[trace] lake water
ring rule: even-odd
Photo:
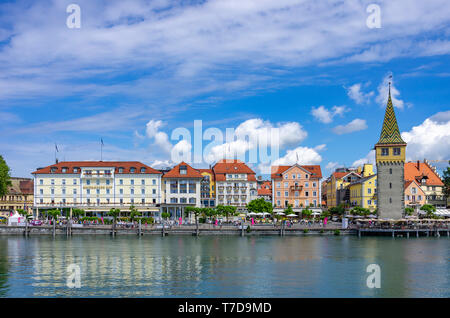
[[[282,237],[182,237],[135,237],[121,236],[114,238],[106,236],[44,237],[1,236],[0,241],[0,297],[214,297],[450,297],[450,239],[446,237],[436,238],[410,238],[331,236]],[[369,275],[366,271],[368,264],[378,264],[380,268],[381,288],[368,288],[366,282]],[[80,268],[80,288],[69,288],[66,281],[70,274],[67,269],[70,264],[74,264]]]

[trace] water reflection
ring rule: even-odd
[[[146,296],[159,297],[367,297],[448,297],[450,272],[449,263],[450,247],[448,239],[427,238],[423,239],[333,237],[168,237],[115,237],[91,237],[54,238],[48,237],[0,237],[0,297],[51,297],[60,296],[89,297]],[[366,267],[371,263],[379,264],[382,272],[381,289],[369,289],[366,285]],[[78,264],[81,270],[81,289],[71,289],[66,286],[67,268],[71,264]]]

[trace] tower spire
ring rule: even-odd
[[[380,137],[378,144],[403,144],[405,143],[402,138],[399,130],[391,97],[391,83],[389,80],[389,88],[388,99],[385,114],[384,120]]]

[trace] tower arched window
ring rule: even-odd
[[[389,187],[392,188],[392,183],[389,183]]]
[[[390,168],[389,171],[390,174],[392,174],[392,168]]]

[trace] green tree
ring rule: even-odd
[[[117,219],[120,213],[120,209],[116,208],[111,208],[109,212],[108,211],[108,215],[113,217],[112,235],[115,236],[115,232]]]
[[[313,213],[314,212],[310,209],[306,208],[307,209],[303,209],[302,212],[302,217],[305,218],[310,218]]]
[[[20,215],[24,217],[27,223],[32,217],[32,214],[27,211],[26,211],[23,209],[18,209],[17,211]]]
[[[284,209],[284,213],[287,215],[292,214],[294,214],[294,212],[291,205],[289,204],[288,204],[285,210]]]
[[[47,210],[47,215],[51,216],[53,224],[54,222],[55,224],[55,222],[61,214],[61,212],[57,209]]]
[[[130,221],[133,223],[136,218],[137,217],[141,216],[141,212],[139,212],[132,204],[130,207]]]
[[[414,210],[414,209],[410,207],[406,207],[405,210],[405,214],[409,216],[411,216],[413,214]]]
[[[196,233],[197,237],[199,235],[199,231],[198,216],[203,214],[204,212],[204,210],[200,208],[194,207],[186,207],[185,210],[185,214],[186,212],[189,216],[191,213],[195,215],[196,229]]]
[[[419,209],[426,212],[427,217],[431,217],[433,216],[433,212],[437,211],[435,210],[437,209],[433,206],[434,205],[426,204],[424,205]]]
[[[345,211],[345,209],[343,205],[341,204],[339,205],[338,206],[329,208],[328,211],[333,215],[337,215],[341,216],[344,215]]]
[[[272,213],[273,209],[272,203],[270,202],[265,201],[263,198],[259,198],[251,201],[247,204],[247,210],[251,212],[258,213],[263,213],[265,212]]]
[[[10,175],[10,169],[6,162],[0,154],[0,197],[6,195],[8,192],[8,187],[11,186]]]
[[[226,222],[228,222],[228,217],[237,215],[237,210],[235,206],[229,206],[219,205],[216,207],[216,211],[218,215],[221,215],[226,217]]]
[[[450,197],[450,160],[448,161],[449,165],[445,171],[443,173],[444,191],[445,195],[448,197]]]
[[[80,216],[84,216],[85,215],[85,211],[82,209],[78,209],[76,208],[72,210],[72,217],[74,217],[78,219]]]
[[[367,216],[368,215],[371,213],[369,209],[358,206],[355,206],[350,210],[350,214],[355,215]]]

